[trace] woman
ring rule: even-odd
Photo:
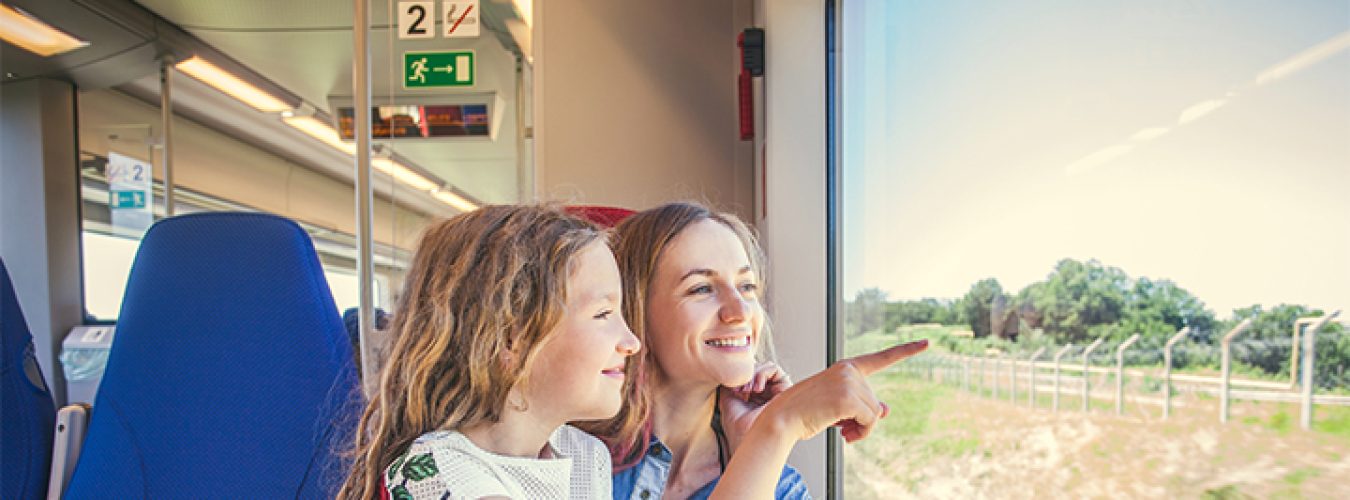
[[[614,419],[582,426],[609,444],[615,466],[612,494],[615,499],[709,498],[721,480],[720,497],[734,491],[772,493],[775,498],[810,498],[800,474],[788,465],[766,473],[777,475],[776,486],[741,489],[746,484],[763,486],[764,463],[782,464],[793,443],[814,435],[837,419],[852,416],[858,420],[845,427],[846,438],[861,438],[886,411],[866,385],[864,377],[877,364],[861,370],[843,362],[789,390],[787,378],[771,363],[769,331],[761,299],[764,272],[762,254],[749,228],[733,215],[717,213],[692,203],[673,203],[635,214],[615,227],[615,251],[624,285],[623,311],[633,330],[647,350],[629,359],[625,406]],[[792,416],[793,426],[760,425],[733,462],[731,453],[757,418],[771,397],[774,417]],[[886,351],[886,365],[921,349],[920,345]],[[838,398],[832,395],[848,392],[858,397]]]

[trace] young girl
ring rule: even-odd
[[[605,239],[595,226],[547,207],[492,206],[458,216],[428,228],[417,250],[392,327],[393,345],[377,392],[365,411],[358,430],[355,462],[338,498],[609,498],[611,461],[603,444],[565,422],[612,417],[620,408],[625,359],[640,348],[620,313],[622,290],[616,264]]]

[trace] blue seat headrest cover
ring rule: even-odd
[[[0,395],[0,421],[4,421],[0,428],[0,470],[4,478],[0,481],[0,498],[23,500],[45,498],[49,469],[55,411],[53,400],[37,364],[30,333],[4,262],[0,259]]]
[[[131,271],[106,372],[99,389],[86,445],[67,494],[74,498],[331,498],[347,470],[341,456],[354,428],[361,403],[351,349],[310,238],[294,222],[268,214],[212,213],[181,216],[159,221],[145,235]]]

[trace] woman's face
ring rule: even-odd
[[[565,421],[611,418],[620,410],[625,359],[639,350],[640,344],[620,313],[622,290],[619,272],[613,255],[604,242],[596,242],[589,245],[576,256],[566,285],[567,301],[563,316],[537,352],[525,387],[528,412],[548,412],[547,418]]]
[[[666,247],[659,260],[648,291],[646,308],[649,344],[662,378],[672,382],[704,382],[729,386],[743,385],[751,379],[755,365],[755,351],[764,315],[759,299],[758,280],[740,240],[732,230],[720,222],[704,219],[683,229]]]

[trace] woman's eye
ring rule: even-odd
[[[749,282],[751,283],[744,283],[739,286],[740,290],[744,293],[754,292],[758,291],[759,287],[757,283]]]
[[[706,284],[702,284],[704,285],[699,285],[692,288],[687,292],[691,295],[704,294],[711,293],[713,290],[711,286]]]
[[[593,319],[602,320],[606,320],[612,315],[613,311],[611,310],[605,310],[600,312],[593,316]]]

